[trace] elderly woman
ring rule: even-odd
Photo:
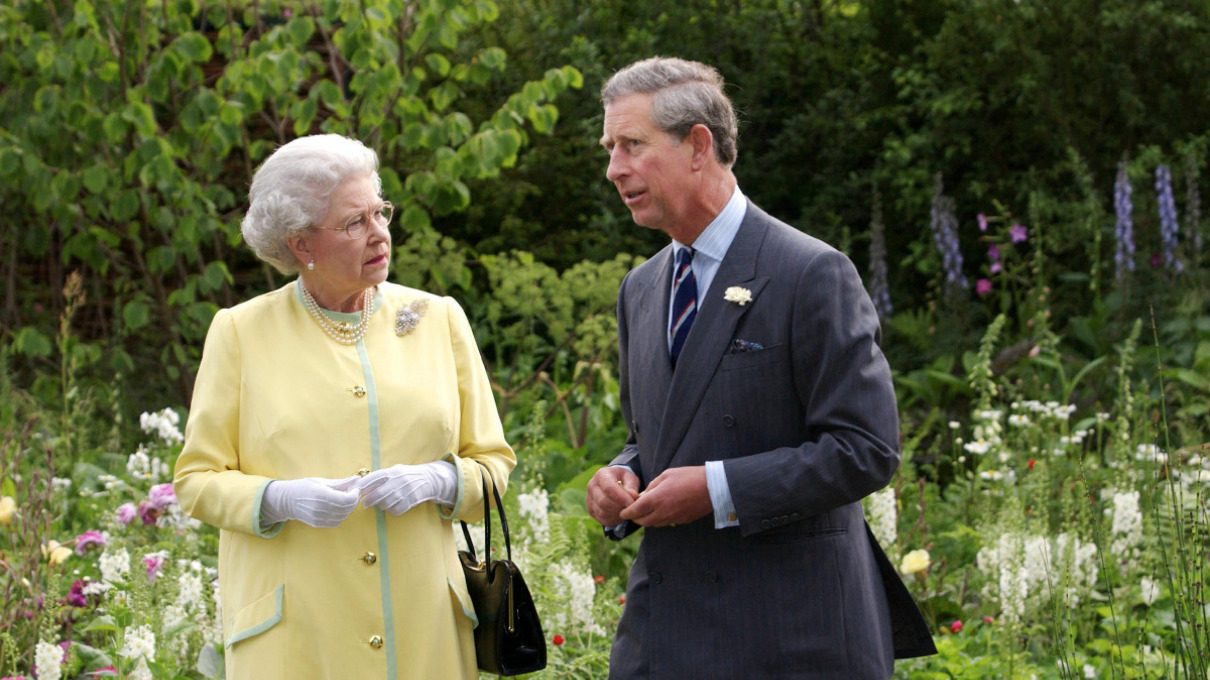
[[[377,155],[360,143],[334,134],[297,138],[274,152],[255,173],[241,231],[256,255],[297,280],[215,315],[207,337],[175,478],[176,495],[189,514],[221,529],[219,568],[227,678],[382,678],[422,680],[477,677],[473,635],[475,616],[458,559],[450,521],[483,517],[482,475],[488,475],[502,491],[516,459],[503,434],[485,370],[464,312],[454,301],[386,282],[391,256],[391,204],[381,199]]]

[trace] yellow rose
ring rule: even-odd
[[[14,498],[9,496],[0,497],[0,524],[7,525],[11,523],[13,517],[16,513],[16,502]]]
[[[61,545],[58,541],[52,540],[42,546],[42,550],[43,554],[51,565],[58,565],[63,563],[72,553],[72,549],[66,546]]]
[[[923,549],[919,549],[912,551],[905,555],[900,564],[900,572],[906,575],[922,572],[928,568],[930,564],[930,557],[928,551]]]

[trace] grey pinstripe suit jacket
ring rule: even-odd
[[[855,268],[843,253],[772,218],[752,204],[709,290],[700,296],[698,315],[674,372],[667,355],[666,324],[671,268],[671,246],[630,272],[621,285],[618,304],[622,409],[629,428],[628,442],[613,463],[629,465],[645,484],[667,468],[723,460],[741,527],[715,530],[711,516],[687,526],[646,529],[629,580],[626,604],[612,650],[610,678],[676,680],[857,679],[890,677],[894,658],[936,653],[929,630],[902,582],[869,532],[858,500],[886,484],[899,464],[897,410],[889,368],[878,346],[879,322]],[[754,300],[744,306],[723,300],[723,291],[731,285],[749,289]],[[618,540],[638,527],[630,523],[609,535]]]

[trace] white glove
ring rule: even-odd
[[[261,505],[261,519],[264,526],[288,520],[298,520],[312,527],[325,528],[336,527],[352,512],[358,503],[359,496],[356,486],[357,476],[342,479],[306,478],[291,480],[276,480],[269,483],[264,492]]]
[[[457,468],[447,460],[416,465],[396,465],[375,471],[360,479],[358,485],[361,492],[361,501],[364,506],[377,508],[395,515],[401,515],[423,502],[433,501],[449,506],[455,503],[457,491]]]

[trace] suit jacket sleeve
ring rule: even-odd
[[[815,516],[857,500],[886,485],[898,466],[898,416],[890,369],[878,346],[880,331],[877,316],[852,263],[841,252],[828,248],[814,251],[805,264],[800,264],[792,295],[788,295],[793,388],[800,403],[783,407],[797,410],[805,436],[802,443],[726,460],[725,470],[744,536],[758,533],[783,523],[778,518]]]
[[[629,467],[639,478],[641,488],[645,481],[641,466],[637,441],[633,428],[633,420],[629,393],[628,366],[627,326],[625,316],[626,285],[630,278],[629,272],[620,283],[617,306],[617,320],[619,343],[619,398],[622,415],[627,427],[627,439],[621,451],[609,464]],[[638,530],[639,526],[630,520],[613,527],[604,527],[605,535],[614,540],[619,540]]]

